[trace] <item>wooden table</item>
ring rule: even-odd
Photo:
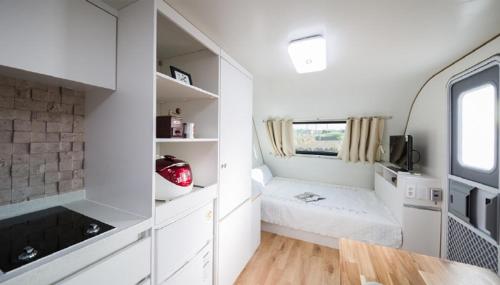
[[[374,281],[385,285],[422,284],[432,284],[441,285],[446,284],[455,285],[464,284],[462,285],[500,284],[500,279],[496,274],[489,270],[473,266],[432,257],[401,250],[345,239],[340,239],[340,259],[341,285],[362,284],[365,282]]]

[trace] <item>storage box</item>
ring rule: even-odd
[[[183,137],[183,127],[182,118],[174,116],[157,116],[156,123],[156,138],[172,138],[176,137],[181,138]]]

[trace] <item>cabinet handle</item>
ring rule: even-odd
[[[226,163],[222,163],[224,164],[221,164],[221,168],[227,168],[227,164]]]

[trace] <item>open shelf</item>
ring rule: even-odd
[[[184,142],[188,143],[203,142],[218,142],[218,139],[216,138],[195,138],[191,139],[183,138],[157,138],[156,141],[156,143],[179,143]]]
[[[156,75],[157,81],[157,100],[160,102],[178,102],[196,100],[203,100],[210,99],[214,100],[219,98],[219,96],[195,86],[188,85],[173,78],[157,71]]]

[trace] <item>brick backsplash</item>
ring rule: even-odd
[[[85,93],[55,86],[50,86],[28,81],[0,76],[0,205],[20,202],[36,198],[82,189],[84,185],[84,109]]]

